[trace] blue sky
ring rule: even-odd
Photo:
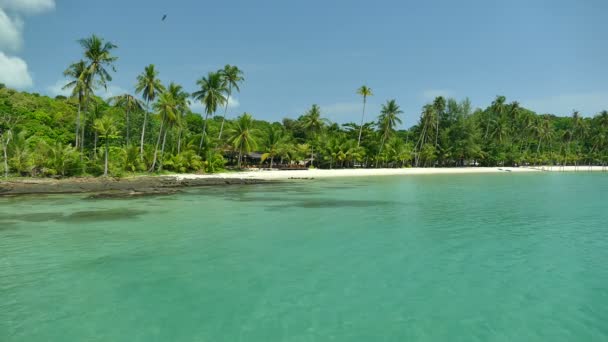
[[[100,1],[78,0],[0,0],[0,81],[21,89],[55,95],[63,82],[61,74],[69,63],[80,58],[81,52],[75,40],[95,33],[117,44],[117,71],[108,93],[113,94],[133,90],[136,75],[148,64],[155,63],[164,82],[176,81],[192,92],[197,78],[228,63],[237,65],[245,71],[246,80],[230,111],[234,115],[247,111],[259,118],[274,120],[301,115],[313,102],[319,104],[325,116],[337,122],[356,121],[360,114],[361,100],[355,93],[356,88],[365,83],[376,93],[370,100],[369,115],[376,115],[382,102],[394,97],[405,111],[405,121],[408,126],[417,120],[422,105],[436,95],[470,98],[475,107],[486,107],[498,93],[538,111],[567,115],[575,108],[590,116],[608,107],[608,24],[608,0],[553,1],[316,1],[279,1],[112,0]],[[162,14],[168,14],[167,21],[161,22]]]

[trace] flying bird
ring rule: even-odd
[[[166,21],[164,20],[168,17],[166,16],[168,15],[164,14],[161,21]]]

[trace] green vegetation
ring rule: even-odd
[[[239,67],[228,65],[197,80],[198,89],[190,95],[178,84],[163,85],[154,65],[148,65],[136,81],[135,94],[122,94],[105,101],[94,94],[108,85],[114,72],[116,45],[95,36],[78,41],[84,51],[82,59],[68,67],[64,74],[69,80],[65,86],[72,96],[51,98],[0,87],[0,170],[2,175],[45,177],[53,176],[110,175],[117,176],[145,172],[216,172],[226,168],[261,163],[271,168],[298,165],[324,168],[347,167],[433,167],[466,166],[608,164],[608,112],[604,111],[586,119],[575,111],[570,118],[546,114],[541,115],[499,96],[485,109],[472,109],[469,100],[458,101],[439,97],[422,108],[418,124],[406,130],[397,130],[405,115],[395,100],[388,100],[374,119],[365,123],[367,98],[373,95],[371,88],[362,85],[356,92],[363,99],[360,125],[353,122],[340,125],[323,118],[322,108],[316,105],[298,118],[273,123],[256,120],[247,112],[233,119],[227,116],[230,99],[234,91],[240,91],[245,76]],[[204,117],[190,111],[190,101],[200,101],[204,108]],[[259,159],[247,158],[256,151]],[[223,109],[222,116],[216,116],[217,111]],[[353,121],[359,117],[353,112]]]

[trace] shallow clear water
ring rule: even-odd
[[[81,196],[61,196],[0,198],[0,341],[500,341],[607,341],[608,337],[608,174],[559,174],[439,175],[327,180],[289,184],[194,189],[174,196],[123,200],[88,200]]]

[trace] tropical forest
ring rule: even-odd
[[[95,95],[111,83],[118,57],[116,44],[93,35],[78,41],[83,54],[66,67],[64,74],[68,80],[64,87],[71,95],[52,98],[34,93],[20,92],[0,84],[0,170],[4,177],[124,176],[142,173],[208,173],[252,167],[275,168],[303,167],[308,168],[377,168],[554,165],[606,165],[608,161],[608,111],[582,114],[574,110],[569,118],[536,112],[498,95],[487,108],[473,108],[469,100],[438,97],[422,107],[418,113],[405,113],[394,99],[385,99],[379,113],[366,112],[366,103],[376,93],[366,84],[352,91],[361,100],[361,111],[353,114],[351,122],[340,124],[324,119],[323,108],[314,104],[297,118],[286,118],[279,122],[256,120],[255,113],[230,113],[228,105],[231,97],[247,88],[246,73],[237,66],[229,65],[192,80],[192,86],[161,82],[162,72],[153,65],[143,65],[132,92],[105,99]],[[420,118],[414,126],[405,129],[402,123],[406,115]],[[203,113],[195,113],[190,109],[193,103],[202,104]]]

